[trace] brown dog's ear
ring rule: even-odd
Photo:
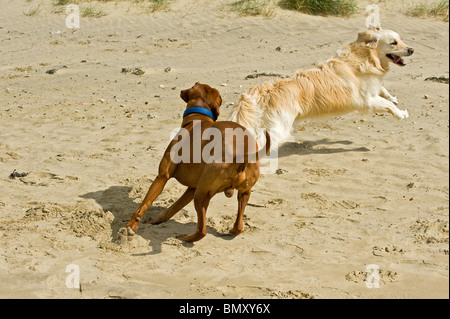
[[[220,114],[220,107],[222,104],[222,99],[219,93],[218,93],[216,100],[211,103],[211,110],[216,120],[217,120]]]
[[[187,90],[182,90],[180,94],[180,96],[187,104],[189,101],[189,89],[185,89]]]
[[[376,48],[378,44],[378,38],[374,31],[365,31],[359,33],[358,36],[357,42],[361,42],[365,43],[365,45],[371,48]]]

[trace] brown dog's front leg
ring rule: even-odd
[[[193,200],[194,198],[195,189],[193,188],[188,188],[184,194],[171,206],[162,212],[159,216],[155,218],[145,222],[147,225],[147,223],[152,224],[157,224],[165,222],[172,218],[173,216]]]
[[[194,202],[197,213],[198,220],[197,224],[197,228],[196,232],[192,235],[181,235],[177,237],[182,240],[188,242],[194,242],[200,240],[205,237],[207,232],[206,229],[206,213],[210,200],[210,198],[207,192],[203,193],[195,192]]]
[[[246,192],[239,192],[238,195],[238,211],[237,218],[235,222],[234,226],[230,232],[236,235],[241,234],[243,231],[243,221],[244,211],[247,204],[249,200],[251,192],[251,190],[250,190]]]
[[[129,235],[134,235],[138,227],[139,223],[147,209],[151,206],[154,200],[159,196],[168,180],[167,176],[164,174],[160,174],[151,185],[149,190],[141,205],[139,207],[126,227],[127,233]]]

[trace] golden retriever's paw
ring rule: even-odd
[[[400,120],[403,120],[408,118],[409,116],[409,112],[405,109],[404,111],[400,110],[399,109],[396,113],[395,111],[395,117]]]
[[[409,116],[409,112],[405,109],[403,112],[404,116],[403,119],[407,119]]]

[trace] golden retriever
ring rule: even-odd
[[[396,107],[399,101],[382,86],[382,80],[389,70],[391,63],[401,66],[407,65],[402,58],[414,54],[414,49],[406,45],[396,32],[379,28],[359,33],[357,40],[338,52],[337,55],[315,68],[298,72],[292,77],[262,84],[252,88],[242,95],[234,107],[230,119],[244,126],[257,137],[258,145],[264,145],[264,138],[263,129],[269,130],[273,146],[285,141],[289,138],[294,122],[307,118],[329,115],[342,115],[353,111],[368,112],[388,112],[398,119],[406,119],[409,115],[407,110],[401,110]]]

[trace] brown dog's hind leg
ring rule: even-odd
[[[161,211],[160,215],[153,219],[151,219],[145,222],[145,224],[159,224],[167,221],[170,219],[178,212],[188,204],[194,199],[195,189],[193,188],[188,188],[184,194],[171,206],[162,212]]]
[[[187,242],[194,242],[199,240],[206,236],[206,212],[211,198],[208,193],[208,191],[202,192],[197,189],[195,193],[194,200],[195,208],[197,212],[198,221],[197,222],[197,228],[196,232],[192,235],[182,235],[176,237]]]
[[[251,192],[251,190],[250,190],[243,192],[239,191],[238,196],[238,211],[237,218],[235,222],[234,226],[230,232],[236,235],[241,234],[243,231],[243,221],[244,211],[247,204],[249,200]]]
[[[132,218],[125,228],[127,232],[127,235],[134,235],[138,227],[139,223],[147,209],[151,206],[154,200],[159,196],[168,180],[168,177],[164,174],[160,174],[151,185],[149,190],[141,205],[134,214]]]

